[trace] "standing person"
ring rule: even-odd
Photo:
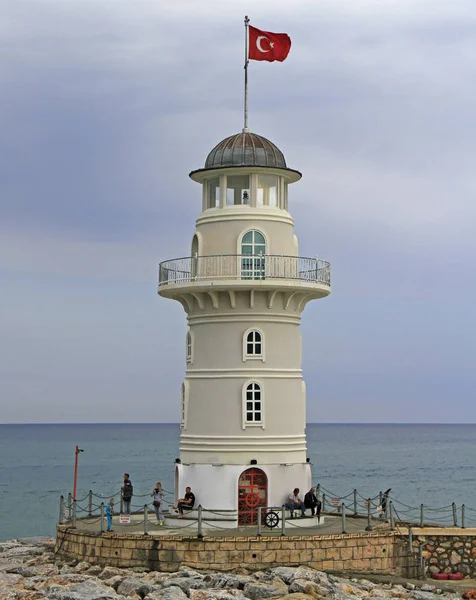
[[[306,509],[309,508],[311,509],[311,515],[314,516],[315,514],[316,508],[319,502],[315,494],[315,488],[312,488],[305,494],[304,499],[304,504]]]
[[[133,497],[133,487],[128,473],[124,473],[124,481],[122,489],[121,487],[121,492],[123,503],[123,514],[130,514],[132,495]]]
[[[382,496],[381,509],[380,518],[386,518],[387,514],[387,507],[389,494],[391,490],[391,487],[384,492]]]
[[[185,494],[184,498],[179,499],[178,502],[177,507],[180,514],[178,518],[184,518],[183,510],[186,509],[190,510],[194,507],[195,497],[192,492],[190,487],[185,487]]]
[[[301,510],[301,517],[305,517],[305,507],[299,496],[299,492],[300,492],[299,488],[294,488],[293,492],[288,496],[288,501],[285,505],[286,508],[290,510],[291,514],[291,519],[294,518],[294,510],[299,509]]]
[[[109,502],[106,506],[105,513],[106,513],[107,521],[107,531],[109,532],[113,532],[112,525],[112,518],[114,514],[114,498],[111,498]]]
[[[153,499],[153,507],[154,505],[157,521],[157,525],[162,527],[164,523],[163,510],[163,502],[165,494],[160,481],[158,481],[151,495]]]

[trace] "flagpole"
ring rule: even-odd
[[[249,31],[248,27],[250,19],[246,15],[244,20],[245,30],[245,63],[244,67],[245,75],[244,101],[244,125],[243,132],[248,132],[248,66],[249,62],[248,55]]]

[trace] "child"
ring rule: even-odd
[[[164,526],[163,508],[164,492],[161,485],[161,482],[157,482],[156,486],[151,495],[153,498],[153,505],[155,509],[157,521],[158,526]]]
[[[106,506],[107,526],[107,531],[109,532],[113,532],[112,525],[112,519],[114,512],[114,498],[111,498],[109,502]]]

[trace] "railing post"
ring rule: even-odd
[[[413,531],[411,525],[409,528],[409,535],[408,539],[409,549],[410,554],[413,553]]]
[[[393,531],[395,528],[394,518],[393,511],[393,503],[391,500],[389,503],[390,525],[390,529]]]
[[[341,513],[342,529],[342,533],[346,533],[346,522],[345,505],[346,504],[342,503],[341,508]]]
[[[148,507],[146,503],[144,506],[143,512],[144,510],[144,535],[148,535],[148,524],[149,526],[148,519]]]
[[[320,494],[320,484],[317,484],[316,489],[316,496],[319,500]]]
[[[454,527],[457,527],[457,512],[456,505],[453,501],[452,505],[453,513],[453,519]]]
[[[286,527],[286,516],[285,514],[286,508],[283,504],[282,508],[281,513],[281,536],[285,536],[286,534],[285,525]]]
[[[424,507],[423,502],[420,506],[420,527],[423,528],[424,526]]]
[[[120,498],[120,514],[123,514],[123,496],[121,491]]]
[[[461,511],[461,528],[465,528],[465,504],[462,504]]]
[[[197,537],[199,538],[203,538],[202,519],[202,510],[203,510],[201,505],[199,505],[198,508],[198,520]]]
[[[72,527],[75,528],[76,528],[76,522],[77,512],[76,514],[77,508],[77,504],[76,500],[73,500],[72,520]]]
[[[69,515],[68,514],[70,520],[71,519],[72,509],[72,495],[70,491],[68,494],[68,499],[67,504]]]
[[[89,490],[88,510],[88,516],[91,517],[92,515],[93,507],[92,509],[93,503],[93,494],[92,490]]]
[[[357,489],[354,489],[353,494],[353,515],[356,516],[357,516],[358,512],[357,511]]]
[[[63,524],[64,520],[64,497],[62,494],[60,497],[60,501],[59,520],[59,524]]]
[[[370,497],[367,501],[367,525],[365,529],[365,531],[372,531],[371,516],[371,501]]]
[[[382,504],[383,494],[381,490],[379,493],[379,506],[383,505]]]
[[[323,492],[322,499],[322,509],[321,509],[323,513],[325,512],[326,496],[325,492],[324,494]]]
[[[258,507],[257,516],[257,537],[261,536],[261,527],[262,511],[262,507],[260,506]]]
[[[105,530],[105,507],[104,502],[101,502],[100,509],[100,530],[102,534]]]
[[[418,550],[419,562],[419,577],[422,578],[424,577],[424,566],[423,549],[422,545],[420,542]]]

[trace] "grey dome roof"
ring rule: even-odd
[[[267,139],[259,135],[248,132],[242,132],[228,137],[215,146],[208,156],[205,163],[205,169],[211,169],[224,167],[243,166],[249,166],[270,167],[287,169],[286,161],[282,152],[271,142]]]

